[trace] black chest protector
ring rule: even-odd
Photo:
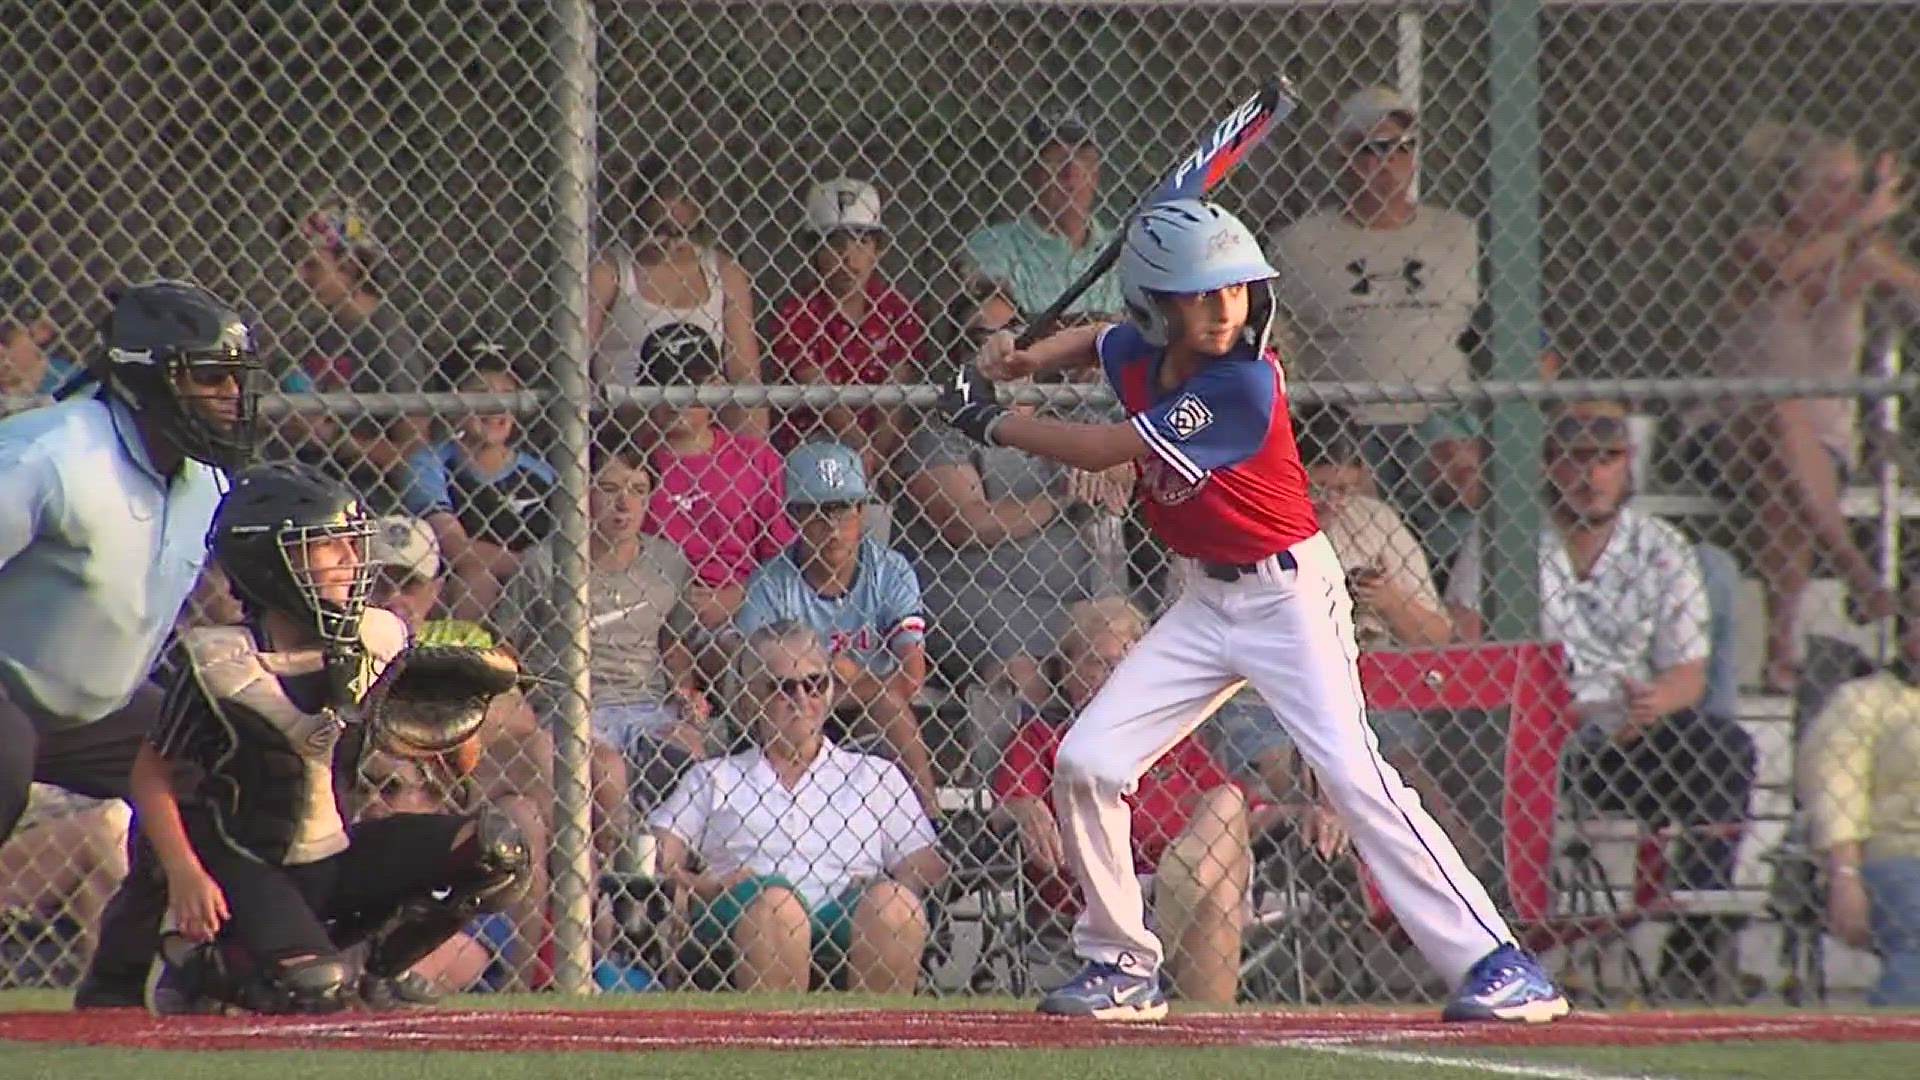
[[[323,673],[324,660],[320,650],[269,652],[259,650],[249,629],[238,627],[210,627],[193,630],[180,639],[196,680],[224,737],[224,750],[208,764],[200,792],[226,841],[262,861],[284,865],[311,863],[335,855],[349,845],[334,786],[336,749],[349,724],[358,721],[353,707],[306,710],[290,696],[283,681]],[[354,691],[361,695],[406,643],[408,633],[398,618],[383,610],[368,609],[360,631],[368,664]]]

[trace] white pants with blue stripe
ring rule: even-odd
[[[1056,759],[1053,800],[1066,851],[1086,900],[1073,936],[1078,955],[1143,973],[1158,969],[1163,946],[1145,925],[1144,900],[1132,866],[1129,807],[1122,801],[1149,767],[1206,719],[1245,680],[1266,700],[1313,771],[1403,927],[1436,971],[1457,985],[1475,962],[1513,937],[1452,843],[1381,754],[1365,717],[1346,577],[1326,537],[1315,535],[1235,581],[1216,580],[1189,566],[1180,598],[1122,661],[1064,738]]]

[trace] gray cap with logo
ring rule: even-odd
[[[810,442],[797,446],[788,455],[785,465],[785,499],[789,506],[805,506],[866,502],[870,496],[862,460],[855,451],[841,444],[829,442]]]

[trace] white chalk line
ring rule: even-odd
[[[1576,1067],[1503,1061],[1494,1059],[1340,1044],[1331,1040],[1286,1045],[1291,1048],[1340,1056],[1359,1058],[1385,1064],[1415,1065],[1428,1068],[1448,1067],[1531,1080],[1674,1080],[1669,1078],[1647,1073],[1621,1074],[1603,1072]]]

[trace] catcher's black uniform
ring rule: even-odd
[[[237,974],[253,968],[258,977],[229,979],[236,1002],[264,1011],[304,1011],[334,1007],[332,1000],[308,1000],[314,989],[343,994],[360,969],[377,978],[392,978],[455,932],[473,912],[509,885],[519,869],[498,848],[518,845],[486,811],[474,816],[408,813],[346,825],[340,798],[353,781],[367,734],[355,710],[329,707],[329,680],[319,652],[263,652],[249,628],[223,627],[190,631],[178,644],[176,679],[150,742],[173,768],[183,824],[204,869],[224,893],[231,916],[221,932],[222,958]],[[406,631],[391,613],[368,608],[360,629],[375,674],[401,652]],[[310,973],[316,959],[329,970],[303,984],[288,968]],[[337,964],[341,951],[363,941],[365,956]]]

